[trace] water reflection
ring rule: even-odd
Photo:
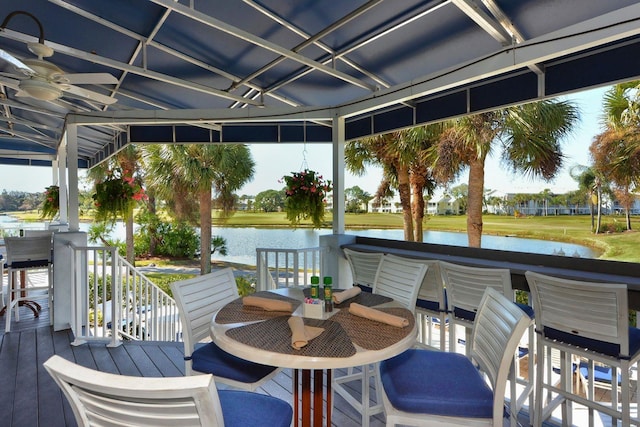
[[[281,229],[213,227],[213,234],[221,236],[227,240],[228,256],[214,254],[213,258],[217,260],[255,265],[256,248],[279,248],[298,249],[318,246],[320,235],[331,234],[330,230],[293,229],[287,228]],[[489,235],[482,235],[482,248],[565,256],[573,256],[585,258],[596,258],[597,254],[589,248],[579,245],[541,240]],[[425,231],[424,236],[424,242],[428,243],[458,246],[467,246],[467,233],[435,231]],[[347,234],[378,238],[397,240],[403,240],[403,230],[372,229],[364,230],[347,230]],[[17,221],[13,218],[0,215],[0,226],[5,230],[13,230],[17,233],[20,228],[44,228],[48,223],[41,222],[27,223]],[[121,240],[125,239],[124,223],[118,222],[112,235]],[[79,228],[83,231],[88,231],[90,224],[81,223]]]

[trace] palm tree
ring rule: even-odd
[[[630,209],[634,199],[632,192],[640,182],[640,132],[638,128],[640,121],[638,90],[640,86],[640,80],[616,85],[606,92],[603,105],[605,130],[594,138],[590,149],[594,162],[594,167],[614,185],[616,197],[624,207],[625,211],[627,229],[631,230]]]
[[[424,161],[425,155],[424,150],[434,144],[441,131],[440,125],[430,125],[376,136],[355,141],[348,144],[345,150],[346,167],[353,173],[357,175],[364,173],[368,164],[376,164],[383,167],[383,179],[378,190],[378,194],[387,194],[390,187],[397,187],[403,212],[404,239],[408,241],[423,241],[424,197],[425,193],[431,196],[435,188],[435,182],[432,177],[429,169]]]
[[[614,187],[615,196],[625,209],[626,229],[631,230],[630,210],[633,203],[633,196],[632,191],[640,180],[640,133],[635,129],[616,129],[610,128],[595,136],[590,149],[594,163],[594,167],[600,175],[604,176]]]
[[[383,167],[383,183],[389,183],[398,190],[403,213],[404,239],[408,241],[414,240],[413,223],[411,210],[410,169],[411,155],[409,150],[405,150],[408,141],[403,136],[402,131],[380,135],[351,142],[345,149],[345,155],[347,168],[356,175],[360,175],[365,172],[367,164],[377,164]]]
[[[253,177],[255,164],[246,145],[221,145],[193,144],[189,145],[173,145],[149,146],[145,157],[153,173],[149,177],[151,185],[156,189],[158,196],[167,201],[167,206],[178,219],[192,219],[197,211],[201,233],[200,252],[201,254],[200,265],[201,275],[211,271],[212,217],[212,190],[214,188],[223,211],[223,215],[228,215],[233,207],[234,201],[233,192],[238,190]],[[191,197],[194,191],[197,197]]]
[[[468,243],[470,247],[480,247],[483,227],[482,218],[482,208],[484,188],[485,163],[488,155],[500,144],[502,161],[509,168],[526,176],[551,180],[561,168],[563,159],[560,144],[560,140],[571,132],[579,116],[577,108],[571,103],[563,101],[541,101],[475,115],[463,117],[452,122],[450,127],[446,128],[437,146],[431,154],[432,168],[439,182],[450,182],[468,167],[469,174],[468,183],[469,191],[468,198],[467,225]]]

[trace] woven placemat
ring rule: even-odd
[[[363,348],[371,350],[380,350],[396,343],[409,335],[414,328],[415,320],[413,315],[409,310],[402,308],[381,308],[378,310],[409,319],[409,326],[402,328],[396,327],[350,314],[348,309],[341,310],[330,318],[335,322],[340,323],[348,335],[354,343]]]
[[[324,332],[314,339],[306,346],[299,350],[295,350],[291,345],[291,331],[287,322],[290,316],[280,316],[257,323],[246,325],[225,331],[229,337],[241,343],[264,350],[285,354],[313,357],[333,357],[337,358],[353,356],[356,352],[351,340],[339,323],[329,320],[309,319],[303,318],[305,325],[324,328]]]
[[[333,304],[337,308],[348,308],[351,303],[353,302],[369,307],[371,307],[393,301],[392,298],[377,294],[373,294],[368,292],[362,292],[356,296],[346,300],[339,304]],[[306,288],[303,290],[305,297],[310,297],[310,288]],[[344,290],[335,290],[336,294]]]
[[[242,298],[238,298],[221,309],[216,316],[216,323],[222,324],[237,323],[264,320],[282,316],[284,313],[280,311],[267,311],[258,307],[243,306]],[[261,297],[286,301],[291,303],[294,311],[301,304],[300,301],[273,292],[265,291],[261,291],[253,294],[252,295]]]

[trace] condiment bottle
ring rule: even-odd
[[[311,276],[311,295],[310,295],[312,299],[318,299],[320,298],[319,291],[319,276]]]
[[[332,277],[328,276],[324,276],[323,281],[324,287],[324,291],[325,311],[328,312],[332,312],[333,307],[332,292]]]

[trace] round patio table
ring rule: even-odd
[[[287,322],[290,316],[303,316],[303,302],[310,289],[296,288],[287,288],[270,291],[257,292],[259,296],[289,301],[293,304],[294,313],[272,312],[250,307],[244,307],[240,298],[220,309],[213,318],[211,324],[211,336],[220,348],[238,357],[258,363],[292,369],[294,380],[293,401],[295,426],[322,426],[325,417],[327,426],[331,426],[331,375],[333,369],[366,365],[390,358],[413,346],[417,337],[417,327],[413,313],[387,297],[363,292],[356,297],[334,306],[333,312],[323,314],[322,319],[303,317],[305,325],[323,328],[322,334],[310,341],[308,345],[297,351],[291,345],[291,333]],[[400,328],[350,314],[348,308],[352,301],[406,318],[409,322],[408,327]],[[326,389],[326,398],[322,393]]]

